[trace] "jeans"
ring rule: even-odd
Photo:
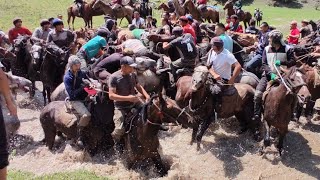
[[[256,69],[256,68],[260,68],[262,65],[262,55],[258,54],[256,54],[252,59],[245,64],[245,69],[250,72],[255,73]]]

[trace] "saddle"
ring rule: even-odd
[[[268,94],[272,88],[273,87],[278,86],[280,84],[279,80],[273,80],[275,81],[270,81],[268,82],[266,90],[263,94],[262,98],[263,102],[264,102]]]

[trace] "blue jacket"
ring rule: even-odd
[[[71,71],[72,70],[69,70],[65,73],[64,78],[64,82],[67,93],[71,101],[82,100],[84,100],[87,96],[88,95],[86,91],[84,91],[84,87],[82,79],[88,79],[86,75],[83,71],[78,71],[77,76],[74,76]]]

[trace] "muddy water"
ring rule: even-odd
[[[238,125],[235,119],[220,120],[215,124],[210,127],[210,129],[203,139],[202,147],[200,151],[196,151],[196,145],[190,146],[191,130],[174,127],[167,132],[160,133],[160,140],[162,156],[166,164],[171,167],[166,177],[160,178],[150,170],[146,174],[139,170],[127,170],[123,162],[114,155],[98,155],[91,158],[87,154],[80,151],[76,151],[70,146],[68,142],[60,142],[59,148],[52,152],[47,150],[45,146],[40,143],[44,136],[42,130],[39,120],[39,116],[42,105],[41,94],[37,92],[36,97],[31,100],[27,98],[27,94],[18,95],[19,116],[22,121],[20,129],[14,143],[15,147],[11,156],[9,169],[28,171],[39,175],[49,173],[70,171],[80,169],[85,169],[94,172],[99,175],[106,176],[116,179],[147,179],[151,178],[168,179],[274,179],[320,179],[320,137],[318,133],[320,132],[320,125],[314,124],[306,126],[298,125],[294,123],[290,124],[290,131],[287,136],[285,142],[285,151],[283,156],[279,157],[275,147],[267,148],[267,153],[261,156],[258,152],[259,145],[251,139],[250,134],[245,134],[237,135]]]

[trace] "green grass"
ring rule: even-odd
[[[34,174],[26,172],[18,171],[14,171],[10,170],[8,174],[8,180],[53,180],[107,180],[108,178],[95,175],[94,173],[82,170],[74,171],[73,172],[57,173],[47,175],[39,176],[35,176]]]
[[[15,17],[22,17],[23,21],[23,25],[27,27],[32,30],[39,26],[40,20],[44,18],[55,17],[59,14],[61,14],[64,16],[65,26],[67,26],[66,19],[67,21],[67,9],[73,2],[73,0],[0,0],[0,28],[6,32],[12,27],[12,19]],[[259,8],[263,11],[264,15],[264,21],[266,21],[270,24],[288,33],[289,26],[290,20],[295,20],[299,21],[303,19],[319,19],[320,11],[316,11],[312,5],[303,4],[307,6],[300,9],[270,7],[265,4],[267,0],[257,0],[249,6],[244,6],[243,10],[249,10],[252,14],[255,8]],[[103,24],[104,20],[102,16],[100,17],[94,17],[94,26],[97,27]],[[76,29],[82,27],[84,24],[82,19],[76,18],[75,25]],[[154,10],[154,16],[159,19],[161,12]],[[128,24],[126,20],[123,20],[121,26],[124,27]],[[163,2],[167,0],[159,0]],[[160,1],[152,1],[157,3]],[[160,23],[158,20],[158,24]]]

